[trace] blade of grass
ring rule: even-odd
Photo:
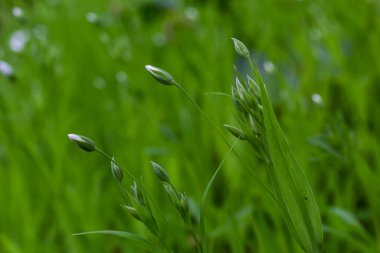
[[[136,244],[152,252],[167,252],[167,251],[161,248],[157,245],[156,245],[140,236],[136,235],[136,234],[124,231],[105,230],[101,230],[99,231],[93,231],[78,233],[72,235],[77,236],[81,235],[98,234],[104,234],[111,235],[119,237],[130,240],[131,241],[136,242]]]
[[[310,186],[305,175],[299,166],[288,144],[276,118],[265,86],[258,71],[256,66],[251,63],[254,69],[254,75],[257,79],[259,84],[264,117],[264,122],[268,144],[268,148],[271,158],[272,164],[268,167],[279,203],[282,208],[286,222],[301,247],[307,252],[320,252],[323,238],[322,224],[317,204]]]

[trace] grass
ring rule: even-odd
[[[174,185],[189,198],[190,211],[196,221],[204,189],[229,148],[177,90],[155,84],[143,66],[153,64],[168,70],[207,114],[231,144],[236,139],[223,129],[222,124],[238,125],[234,117],[234,106],[230,97],[206,94],[214,92],[229,94],[234,79],[232,66],[236,65],[243,75],[249,66],[233,53],[230,38],[237,37],[250,47],[263,75],[275,113],[295,156],[309,181],[321,214],[324,227],[324,252],[379,252],[380,231],[379,188],[379,145],[378,94],[379,38],[378,5],[376,1],[359,2],[355,1],[240,1],[236,3],[181,1],[173,7],[160,7],[149,1],[97,1],[35,1],[28,3],[7,0],[0,3],[0,58],[14,68],[14,79],[0,74],[0,252],[146,252],[136,244],[104,235],[76,237],[72,233],[96,230],[127,230],[150,239],[151,235],[142,224],[133,220],[119,204],[126,204],[113,179],[108,160],[76,151],[65,137],[68,132],[87,134],[106,152],[111,154],[135,176],[143,176],[145,186],[160,203],[169,223],[179,219],[148,161],[155,161],[167,170]],[[209,252],[302,252],[289,232],[279,208],[275,202],[235,157],[230,154],[209,192],[205,213]],[[237,151],[251,166],[263,182],[269,182],[264,164],[252,155],[253,149],[243,142],[236,145]],[[8,46],[11,35],[20,29],[28,33],[29,39],[22,52],[13,52]],[[187,233],[179,232],[177,238],[169,237],[166,242],[179,251],[181,244],[188,245]],[[12,9],[17,4],[23,11],[23,18],[12,16]],[[97,14],[98,22],[89,23],[85,16],[91,12]],[[183,231],[182,223],[175,224],[170,230]],[[318,93],[323,100],[311,98]],[[133,180],[124,179],[129,186]]]

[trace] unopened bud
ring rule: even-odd
[[[230,125],[224,124],[223,126],[234,136],[237,138],[239,138],[241,140],[246,140],[246,137],[242,130],[241,130],[238,128]]]
[[[138,185],[136,181],[134,181],[132,187],[131,185],[132,194],[133,192],[133,197],[140,205],[145,206],[145,202],[144,200],[143,193]]]
[[[111,165],[111,170],[112,174],[115,179],[116,180],[120,183],[122,182],[123,178],[123,173],[121,169],[115,162],[114,158],[112,158]]]
[[[181,206],[181,204],[179,200],[178,193],[173,189],[171,185],[167,184],[164,184],[165,189],[169,198],[173,205],[177,208],[180,206]]]
[[[184,193],[176,192],[173,188],[173,187],[168,184],[165,183],[164,186],[168,196],[173,205],[179,213],[184,221],[187,222],[188,222],[188,217],[190,214],[190,212],[188,202],[185,194]]]
[[[181,204],[179,209],[178,207],[178,210],[184,221],[188,221],[188,219],[187,219],[190,215],[190,211],[188,201],[186,195],[183,193],[179,193],[179,199]]]
[[[150,65],[146,65],[145,67],[146,69],[153,77],[155,79],[159,82],[165,85],[173,85],[175,84],[175,80],[173,78],[168,72],[164,70]]]
[[[232,38],[234,44],[235,50],[239,55],[245,58],[249,58],[250,56],[249,51],[245,45],[239,40],[234,38]]]
[[[133,207],[125,205],[121,206],[128,211],[132,216],[133,217],[138,220],[141,221],[141,219],[138,214],[136,209]]]
[[[154,235],[158,235],[160,234],[158,225],[153,215],[151,208],[150,208],[148,199],[144,199],[143,192],[138,189],[136,181],[132,186],[132,193],[131,195],[128,191],[127,193],[129,197],[131,202],[130,206],[124,206],[131,214],[132,216],[143,223]]]
[[[68,134],[68,138],[72,141],[76,143],[80,148],[88,152],[91,152],[96,150],[96,146],[94,142],[90,139],[84,136],[79,135],[75,134]]]
[[[260,93],[260,89],[258,85],[255,80],[248,75],[247,76],[248,84],[252,92],[254,93],[256,97],[260,98],[261,97]]]
[[[232,85],[232,89],[231,91],[232,95],[232,99],[235,106],[237,110],[238,110],[242,112],[244,112],[245,111],[242,105],[241,98],[240,100],[239,95],[236,95],[237,90],[236,92],[235,90],[237,89],[233,86]]]
[[[157,176],[161,181],[169,183],[170,182],[170,178],[168,174],[165,169],[164,169],[158,164],[152,161],[151,162],[151,163],[153,167],[154,171]]]

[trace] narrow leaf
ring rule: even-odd
[[[268,144],[268,149],[272,162],[269,171],[276,193],[279,202],[284,214],[286,222],[301,247],[307,252],[319,252],[321,249],[323,235],[322,224],[317,204],[310,186],[305,175],[297,163],[291,150],[279,125],[271,105],[265,85],[260,77],[258,81],[260,89],[261,98],[263,109],[265,130]]]
[[[76,236],[80,235],[97,234],[104,234],[111,235],[123,238],[135,242],[142,247],[150,251],[151,252],[163,252],[165,251],[158,246],[140,236],[136,235],[136,234],[124,231],[104,230],[100,230],[102,231],[93,231],[78,233],[72,235]]]

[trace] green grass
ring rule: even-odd
[[[146,187],[157,201],[171,226],[163,232],[184,231],[178,217],[148,161],[155,161],[167,170],[176,189],[186,193],[190,201],[190,212],[196,216],[207,184],[229,148],[176,87],[164,87],[155,83],[143,67],[148,64],[165,68],[184,87],[232,144],[235,138],[222,128],[224,123],[235,123],[233,103],[231,97],[206,94],[212,92],[230,93],[234,78],[233,64],[248,74],[248,65],[235,55],[230,37],[240,38],[250,48],[262,72],[275,113],[295,156],[309,181],[321,214],[324,227],[324,252],[380,252],[380,211],[379,204],[380,153],[379,87],[378,83],[380,40],[379,4],[375,1],[232,1],[222,4],[223,1],[179,1],[171,7],[159,7],[152,1],[34,1],[27,2],[6,0],[0,2],[0,59],[13,65],[15,80],[0,76],[0,252],[145,252],[138,244],[105,235],[72,236],[73,233],[97,230],[116,230],[132,232],[152,240],[152,235],[142,224],[135,221],[119,204],[127,204],[114,181],[107,160],[101,156],[79,152],[65,136],[72,132],[87,135],[138,178],[142,175]],[[234,155],[230,153],[210,190],[204,214],[209,252],[302,252],[288,230],[280,209]],[[264,164],[253,156],[253,148],[242,142],[235,148],[264,182],[269,182]],[[17,53],[8,48],[10,36],[20,28],[30,37],[22,51]],[[181,245],[188,245],[187,233],[179,232],[176,239],[169,235],[165,242],[179,251]],[[90,12],[96,13],[99,19],[95,24],[88,22],[85,16]],[[23,19],[12,16],[13,6],[22,7]],[[322,103],[312,102],[312,94],[320,94]],[[190,19],[194,12],[189,6],[195,7],[198,14],[195,20]],[[125,188],[133,182],[126,178]],[[271,62],[275,70],[269,72]]]

